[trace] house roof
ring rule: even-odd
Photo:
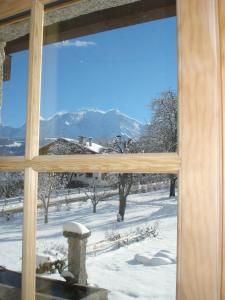
[[[55,139],[51,142],[43,146],[39,149],[39,153],[40,155],[53,154],[57,155],[66,154],[96,154],[101,153],[104,149],[104,147],[98,144],[91,142],[93,143],[90,147],[89,142],[85,142],[82,144],[79,143],[79,141],[67,138],[60,137],[60,138]]]

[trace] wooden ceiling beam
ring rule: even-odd
[[[2,20],[10,17],[15,16],[22,13],[25,13],[31,10],[32,4],[33,1],[31,0],[1,0],[0,3],[0,20]],[[40,0],[40,2],[46,5],[46,4],[50,4],[56,2],[56,0]]]
[[[176,14],[176,0],[142,0],[144,1],[139,1],[125,5],[111,8],[99,11],[57,23],[44,27],[44,45],[78,37],[104,31],[122,27],[163,18],[175,16]],[[7,43],[6,49],[6,53],[9,54],[23,50],[28,49],[28,35]]]

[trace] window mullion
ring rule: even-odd
[[[44,7],[39,0],[35,0],[32,7],[30,35],[29,56],[29,73],[28,86],[27,109],[26,134],[26,142],[25,159],[29,162],[34,157],[38,155],[39,149],[39,128],[40,106],[41,67],[42,57],[43,31]],[[37,204],[37,185],[38,173],[32,169],[29,163],[25,169],[24,196],[24,211],[23,234],[23,242],[22,287],[22,300],[30,300],[35,299],[36,255],[36,226]]]

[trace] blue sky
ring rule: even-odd
[[[153,98],[159,96],[160,92],[168,88],[177,89],[176,17],[141,24],[91,35],[57,44],[52,44],[44,47],[43,56],[41,111],[42,117],[46,118],[60,111],[74,111],[84,108],[92,108],[106,110],[114,108],[142,122],[149,121],[151,113],[147,106]],[[26,99],[26,86],[28,62],[28,52],[24,51],[13,55],[11,82],[4,82],[3,125],[21,126],[25,121]]]

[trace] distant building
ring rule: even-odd
[[[111,152],[111,150],[96,143],[94,143],[91,137],[87,138],[83,136],[79,136],[77,140],[70,139],[66,138],[61,138],[51,139],[51,142],[46,144],[39,149],[39,155],[60,155],[91,154],[99,154]],[[88,185],[94,180],[98,180],[99,184],[103,179],[103,173],[73,173],[71,175],[70,188],[83,187]]]
[[[51,142],[46,144],[39,149],[39,154],[42,155],[64,155],[85,154],[98,154],[106,152],[108,152],[106,148],[92,141],[92,138],[87,138],[83,136],[81,136],[76,140],[65,138],[47,139],[52,141]]]

